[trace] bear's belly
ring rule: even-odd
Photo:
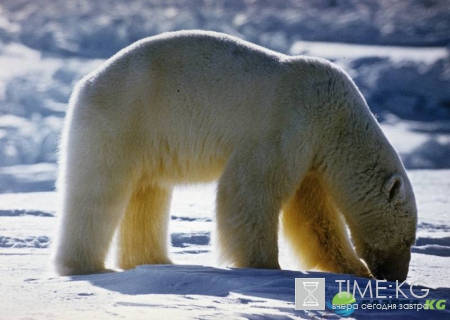
[[[224,168],[226,162],[222,159],[217,159],[190,161],[177,161],[177,159],[167,161],[167,159],[159,159],[159,160],[151,175],[157,179],[159,183],[171,185],[179,184],[202,183],[211,182],[219,178]]]
[[[148,148],[144,156],[143,167],[143,175],[152,180],[157,180],[159,184],[175,185],[178,184],[203,183],[211,182],[219,178],[232,151],[221,144],[191,144],[183,143],[179,144],[171,143],[164,139],[159,141],[157,148]]]

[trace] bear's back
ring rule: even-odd
[[[82,81],[79,98],[88,100],[84,107],[99,109],[103,117],[119,117],[115,120],[127,123],[126,118],[138,112],[140,118],[145,119],[146,128],[160,132],[175,127],[182,137],[191,134],[193,130],[209,130],[213,128],[219,134],[225,134],[231,139],[262,135],[269,131],[275,115],[281,111],[273,107],[278,95],[277,89],[286,67],[283,61],[289,57],[227,35],[212,32],[186,31],[165,34],[141,40],[122,50]]]
[[[197,176],[196,172],[202,171],[202,178],[216,177],[230,154],[237,148],[246,148],[250,141],[266,140],[271,141],[282,128],[279,120],[284,114],[276,104],[280,101],[278,87],[286,67],[282,60],[288,57],[235,38],[217,33],[188,31],[165,34],[141,40],[122,50],[81,81],[72,99],[73,120],[85,130],[98,132],[115,141],[123,141],[126,150],[136,158],[142,157],[138,152],[144,152],[145,159],[156,153],[160,155],[150,167],[158,167],[159,172],[165,172],[160,164],[168,165],[176,160],[167,176],[177,173],[178,178],[189,173],[190,179]],[[211,173],[205,175],[203,167],[211,167]]]

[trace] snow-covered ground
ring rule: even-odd
[[[338,291],[338,280],[357,280],[363,287],[367,283],[365,279],[327,273],[294,271],[299,269],[290,258],[291,254],[282,241],[280,259],[283,271],[247,269],[230,269],[216,264],[213,247],[209,244],[214,221],[215,185],[177,189],[172,203],[170,228],[172,241],[171,256],[176,265],[142,266],[133,270],[108,274],[68,277],[59,277],[52,273],[49,247],[54,233],[58,198],[54,192],[0,194],[0,319],[78,319],[82,317],[93,319],[252,319],[338,318],[333,311],[294,311],[294,279],[301,277],[322,277],[326,279],[326,299],[330,300]],[[413,248],[408,284],[418,283],[432,289],[426,299],[445,300],[450,304],[450,225],[450,200],[448,196],[450,188],[450,170],[420,170],[409,172],[417,197],[419,216],[417,243]],[[450,313],[448,305],[446,310],[357,310],[350,316],[359,319],[393,316],[397,318],[424,319],[449,319]],[[409,292],[407,284],[401,287],[408,296],[409,303],[424,303],[425,299],[414,299]],[[388,296],[395,296],[395,291],[386,284],[387,289],[382,293]],[[422,294],[420,287],[413,287],[413,293]],[[109,264],[112,268],[114,260],[112,251]]]
[[[0,1],[0,166],[30,165],[45,162],[56,163],[55,152],[63,117],[72,88],[78,80],[120,49],[141,38],[167,31],[196,28],[225,32],[287,54],[306,54],[327,58],[341,65],[353,78],[382,124],[388,124],[390,133],[399,129],[414,138],[412,144],[415,148],[406,147],[404,142],[398,143],[406,166],[410,168],[450,168],[450,40],[450,8],[445,1],[400,1],[395,3],[386,0],[346,1],[325,0],[317,1],[264,1],[260,2],[225,0],[220,1],[192,0],[137,0],[130,4],[117,0],[100,1],[28,0]],[[0,185],[0,192],[15,191],[4,187]]]
[[[368,101],[370,107],[378,117],[389,138],[400,153],[407,168],[450,168],[450,109],[447,104],[450,100],[450,55],[448,49],[440,47],[426,49],[422,48],[387,47],[309,42],[295,42],[289,52],[295,54],[307,54],[331,59],[348,71],[355,80]],[[56,163],[56,148],[66,106],[71,90],[78,79],[97,67],[103,60],[71,58],[43,57],[39,52],[18,44],[5,45],[3,55],[0,49],[0,167],[37,164],[45,162]],[[0,184],[0,192],[17,191],[12,187]],[[0,179],[4,171],[0,169]],[[409,138],[405,144],[405,136]]]
[[[447,2],[414,0],[402,1],[377,0],[357,1],[321,0],[317,1],[153,0],[138,0],[131,2],[120,0],[95,1],[85,0],[0,0],[0,319],[121,319],[251,319],[338,318],[333,311],[302,312],[294,310],[294,277],[326,277],[326,298],[331,299],[338,289],[336,281],[353,277],[312,272],[230,269],[216,265],[210,240],[214,217],[214,185],[176,190],[171,213],[172,257],[177,266],[144,266],[125,272],[69,278],[58,277],[51,272],[49,245],[53,237],[58,196],[53,192],[57,166],[56,148],[68,99],[75,83],[120,49],[141,38],[167,31],[186,29],[206,29],[228,33],[287,54],[305,54],[327,58],[342,66],[353,78],[381,123],[382,129],[399,153],[407,169],[436,169],[408,171],[414,186],[419,208],[418,240],[413,252],[408,283],[420,282],[431,288],[428,299],[447,300],[446,310],[409,311],[357,310],[351,316],[359,319],[384,317],[422,319],[450,319],[450,297],[450,171],[437,169],[450,169],[450,8]],[[281,240],[281,263],[284,270],[299,270]],[[396,294],[389,288],[384,291],[388,296]],[[365,284],[367,280],[357,279],[358,283]]]

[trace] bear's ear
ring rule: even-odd
[[[397,202],[403,199],[404,197],[404,185],[403,178],[398,174],[393,174],[392,176],[387,179],[382,188],[383,194],[385,195],[389,202]]]

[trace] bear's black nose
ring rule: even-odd
[[[380,264],[372,271],[372,275],[373,275],[375,279],[380,280],[394,281],[399,280],[397,281],[402,282],[406,280],[408,269],[405,270],[399,266],[398,265],[394,266],[390,265]]]

